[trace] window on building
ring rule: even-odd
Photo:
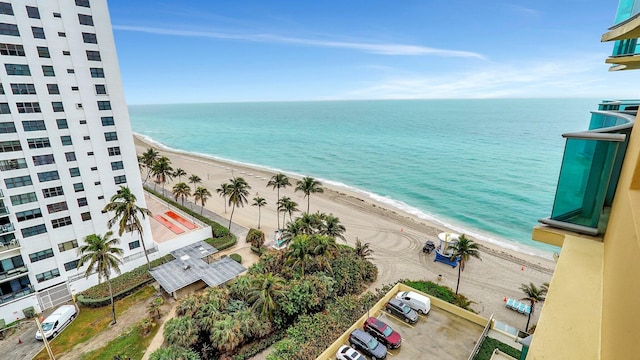
[[[7,189],[21,187],[31,185],[33,184],[30,176],[28,175],[24,175],[26,176],[21,176],[17,177],[9,178],[4,179],[5,183]]]
[[[60,179],[58,171],[46,171],[48,172],[37,173],[40,182],[46,182]]]
[[[58,187],[47,188],[42,190],[43,194],[44,197],[47,198],[53,197],[60,196],[64,195],[63,188],[60,186],[56,186]]]
[[[111,110],[111,106],[110,101],[97,101],[99,111],[100,110]]]
[[[36,92],[34,84],[20,83],[12,83],[10,84],[12,91],[13,95],[23,95],[36,94]]]
[[[27,14],[29,18],[40,19],[40,15],[39,10],[37,7],[30,6],[26,6],[26,8]]]
[[[123,163],[122,161],[118,161],[114,162],[111,162],[111,166],[112,170],[120,170],[124,168]]]
[[[15,124],[12,122],[0,122],[0,134],[7,133],[16,133],[17,129],[16,131]]]
[[[70,168],[69,171],[71,177],[75,177],[80,176],[80,171],[78,167],[73,167],[75,168]]]
[[[79,192],[84,191],[84,187],[82,183],[77,183],[73,184],[73,185],[75,192]]]
[[[31,263],[32,263],[46,259],[54,256],[53,250],[51,248],[44,250],[34,253],[29,254],[29,256]]]
[[[43,137],[45,138],[35,138],[27,139],[28,145],[30,149],[47,148],[51,147],[50,143],[49,138]]]
[[[64,266],[66,271],[77,270],[78,266],[79,260],[73,260],[73,261],[65,263]]]
[[[36,280],[39,282],[43,282],[60,276],[59,270],[57,268],[36,275]]]
[[[29,193],[22,194],[10,196],[10,199],[13,206],[15,206],[29,203],[37,201],[37,197],[34,191]]]
[[[82,35],[84,43],[95,44],[97,44],[97,38],[96,34],[92,33],[84,33],[83,31]]]
[[[126,176],[124,175],[119,175],[121,176],[116,176],[114,177],[114,181],[116,185],[126,183]]]
[[[79,22],[82,25],[92,26],[94,25],[92,17],[93,16],[81,14],[78,14]]]
[[[24,238],[33,236],[47,232],[46,227],[43,223],[38,225],[21,229],[21,232]]]
[[[70,145],[72,145],[72,141],[71,136],[61,136],[61,142],[63,146]]]
[[[87,152],[87,156],[93,156],[94,154],[94,152]]]
[[[56,84],[47,84],[47,88],[50,95],[55,95],[60,94],[58,85]]]
[[[15,216],[16,216],[17,221],[20,222],[33,219],[40,218],[42,217],[42,214],[41,209],[37,208],[38,209],[33,209],[24,211],[16,212]]]
[[[57,12],[53,12],[53,17],[57,18],[61,18],[61,14]]]
[[[65,155],[66,160],[69,162],[76,161],[76,156],[75,152],[66,152]]]
[[[89,212],[83,212],[85,213],[81,213],[81,217],[82,221],[86,221],[91,220],[91,213]]]
[[[35,166],[46,165],[55,163],[54,155],[52,154],[47,154],[45,155],[41,155],[33,156],[32,158]]]
[[[71,51],[63,51],[63,55],[71,55],[70,52]]]
[[[4,2],[0,2],[0,14],[9,15],[14,15],[14,14],[11,3]]]
[[[93,171],[97,171],[97,167],[91,167],[92,172]]]
[[[83,139],[86,140],[90,140],[90,136],[83,136]]]
[[[90,73],[92,78],[104,78],[104,72],[103,68],[90,68]]]
[[[46,47],[38,46],[37,49],[38,54],[40,58],[50,58],[50,55],[48,47]]]
[[[62,201],[64,202],[61,202],[50,204],[47,205],[47,209],[50,214],[62,211],[68,210],[68,207],[66,201]]]
[[[71,89],[73,91],[78,91],[79,89],[79,87],[77,86],[72,86]]]
[[[63,112],[64,110],[63,103],[61,102],[52,102],[52,107],[54,112]]]
[[[47,38],[45,36],[44,29],[41,27],[35,27],[31,26],[33,37],[39,39],[43,39]]]
[[[55,76],[55,72],[53,66],[43,65],[42,66],[43,75],[49,77]]]
[[[2,84],[0,82],[0,94],[3,95],[5,94],[4,88]]]
[[[69,241],[58,244],[59,251],[62,252],[74,249],[78,247],[78,243],[77,240],[72,240],[70,241]]]
[[[58,36],[61,37],[66,37],[66,33],[64,32],[58,32]]]
[[[82,197],[84,198],[78,198],[77,201],[79,207],[83,207],[88,205],[88,202],[86,197]]]
[[[68,124],[66,119],[56,119],[57,127],[59,129],[66,129],[68,128]]]
[[[96,185],[96,186],[101,184],[101,182],[100,181],[96,181],[95,183],[94,181],[94,185]]]
[[[97,95],[105,95],[107,94],[106,87],[104,84],[96,84],[95,86],[95,90]]]
[[[22,150],[21,143],[17,140],[13,140],[11,141],[4,141],[0,142],[0,153],[7,152],[18,151]]]
[[[0,170],[4,171],[8,171],[13,170],[22,169],[27,167],[27,164],[25,158],[19,158],[17,159],[1,160],[0,163]]]
[[[62,217],[64,218],[54,219],[51,221],[53,229],[54,228],[58,228],[70,225],[72,224],[71,218],[69,217]]]
[[[80,119],[79,124],[84,125],[82,124],[87,124],[87,121],[85,120],[81,120]]]
[[[0,35],[19,36],[20,36],[20,34],[18,28],[16,24],[2,23],[0,23]],[[25,56],[23,55],[25,54],[21,55],[19,56]]]
[[[76,5],[79,6],[83,7],[90,8],[90,5],[89,0],[75,0]]]
[[[140,242],[139,240],[135,240],[137,241],[129,242],[129,249],[132,250],[140,247]]]
[[[0,55],[15,56],[25,56],[25,54],[24,49],[22,45],[14,44],[0,43]]]
[[[19,113],[40,113],[41,111],[40,106],[38,102],[18,102],[20,103],[16,103],[17,108]]]
[[[109,116],[105,117],[101,117],[101,121],[103,126],[109,126],[114,125],[114,119],[112,116]]]
[[[98,200],[103,200],[104,198],[103,194],[102,196],[101,194],[99,197],[98,195]]]
[[[114,141],[118,140],[117,133],[115,132],[106,132],[105,134],[104,132],[105,141]]]
[[[22,121],[22,123],[24,131],[35,131],[46,130],[46,128],[44,120],[31,120],[27,121]]]
[[[75,73],[75,70],[73,69],[67,69],[67,71],[70,75],[71,74]]]
[[[92,61],[101,61],[101,56],[99,51],[90,50],[86,50],[87,60]]]
[[[0,114],[10,114],[11,112],[8,103],[0,103]]]
[[[28,65],[24,64],[5,64],[5,68],[7,73],[7,75],[30,76],[31,75],[30,70]]]

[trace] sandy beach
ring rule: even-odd
[[[458,269],[432,260],[435,255],[425,255],[421,250],[425,240],[437,241],[437,234],[448,229],[384,205],[353,191],[324,184],[324,193],[311,195],[311,213],[318,211],[337,216],[346,228],[347,244],[353,245],[357,239],[370,245],[374,252],[372,260],[379,269],[378,280],[370,287],[373,289],[400,279],[420,279],[438,281],[438,275],[442,275],[441,283],[455,289]],[[537,286],[550,281],[554,266],[554,262],[545,258],[524,254],[474,239],[481,245],[481,261],[472,258],[467,264],[460,285],[460,292],[477,303],[471,306],[482,315],[488,317],[493,314],[496,319],[522,329],[526,323],[526,316],[505,308],[504,297],[520,299],[523,295],[519,288],[521,284],[532,282]],[[151,146],[170,159],[173,169],[182,168],[188,175],[195,174],[202,178],[202,183],[213,195],[204,206],[228,219],[230,214],[229,208],[226,214],[223,199],[215,192],[218,187],[234,176],[244,178],[250,186],[249,204],[235,210],[233,222],[249,228],[258,226],[258,208],[250,205],[257,194],[266,199],[267,205],[261,208],[261,228],[270,240],[277,226],[276,209],[277,191],[266,185],[273,172],[168,150],[147,142],[142,137],[135,135],[136,153],[141,154]],[[280,196],[288,196],[297,203],[301,211],[306,211],[307,201],[300,192],[294,192],[295,178],[289,177],[294,186],[280,190]],[[532,325],[536,321],[540,308],[539,304],[532,318]],[[174,179],[164,187],[170,189],[179,179]],[[146,176],[146,168],[141,175]]]

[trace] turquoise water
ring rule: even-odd
[[[549,254],[554,248],[531,241],[531,230],[539,218],[550,215],[564,144],[561,133],[587,129],[591,110],[597,108],[598,99],[486,99],[476,100],[337,101],[317,102],[144,105],[129,106],[133,131],[171,148],[318,178],[325,182],[345,186],[423,218],[436,221],[460,231],[519,251]]]

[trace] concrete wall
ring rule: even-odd
[[[211,227],[208,226],[206,227],[191,231],[180,236],[165,242],[157,244],[159,256],[163,256],[179,248],[190,245],[199,241],[201,241],[211,237],[212,232]]]
[[[34,294],[27,296],[21,298],[13,301],[2,304],[2,312],[0,313],[6,324],[8,324],[17,320],[24,318],[23,309],[33,306],[37,313],[41,312],[41,309],[39,307],[36,295]]]

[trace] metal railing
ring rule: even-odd
[[[14,231],[15,229],[14,225],[11,223],[7,223],[9,224],[0,225],[0,234],[1,234]]]
[[[20,242],[16,239],[12,239],[12,240],[6,243],[2,242],[0,242],[0,253],[6,251],[18,248],[22,247],[21,246]]]
[[[493,321],[493,317],[494,315],[492,314],[489,319],[489,320],[484,328],[484,329],[475,345],[473,350],[468,358],[468,360],[473,360],[473,358],[477,355],[484,340],[487,335],[488,331],[491,329]]]
[[[26,265],[23,265],[23,266],[6,271],[8,272],[0,273],[0,280],[4,280],[6,279],[15,277],[27,272],[28,272]]]

